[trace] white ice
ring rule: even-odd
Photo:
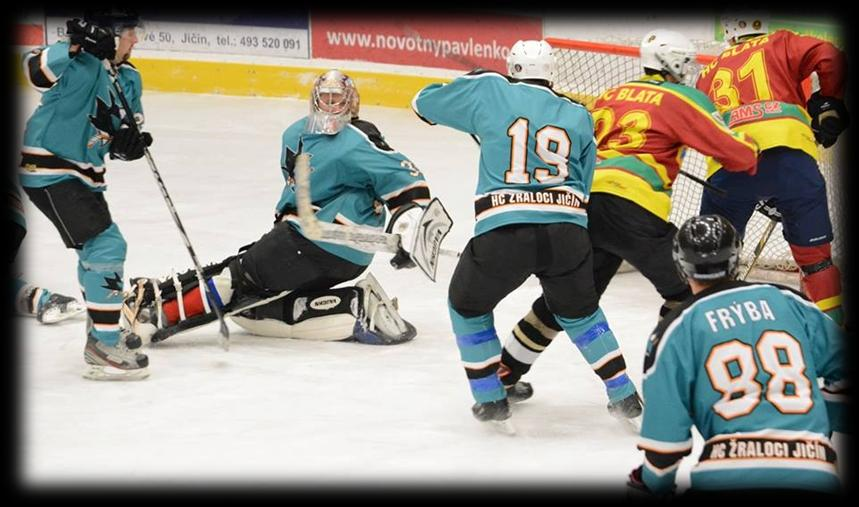
[[[558,487],[616,487],[621,495],[628,472],[643,460],[633,435],[607,413],[605,388],[567,337],[560,334],[526,377],[535,386],[534,398],[513,408],[517,437],[495,434],[471,417],[471,397],[448,318],[446,296],[454,261],[442,259],[436,284],[416,270],[394,271],[388,264],[389,254],[379,254],[370,268],[390,295],[398,297],[402,315],[419,329],[413,342],[390,347],[334,342],[313,342],[250,336],[232,323],[230,352],[220,348],[215,323],[149,347],[151,378],[141,382],[100,383],[82,379],[85,324],[83,319],[48,327],[21,316],[18,321],[21,345],[20,475],[24,485],[89,484],[108,485],[118,481],[151,484],[197,484],[229,481],[317,487],[350,484],[489,485],[549,483]],[[146,127],[156,139],[151,151],[201,263],[221,260],[269,230],[283,183],[279,166],[281,133],[307,111],[307,103],[296,100],[147,92],[144,97]],[[363,106],[362,117],[375,123],[391,144],[422,168],[435,195],[442,199],[456,223],[444,246],[462,249],[473,231],[472,197],[476,181],[478,149],[466,134],[422,123],[410,110]],[[129,163],[108,160],[106,199],[129,246],[124,276],[162,276],[192,265],[145,160]],[[655,322],[661,299],[645,279],[635,272],[617,275],[600,303],[624,351],[630,377],[639,386],[646,339]],[[54,291],[78,296],[75,252],[65,249],[54,227],[27,201],[28,232],[22,251],[24,277]],[[500,303],[495,312],[496,326],[502,341],[541,291],[533,278]],[[21,114],[26,117],[39,100],[36,91],[25,90]],[[680,488],[687,487],[691,458],[680,467]],[[702,447],[697,435],[693,458]]]

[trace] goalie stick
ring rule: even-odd
[[[343,225],[320,221],[314,213],[311,199],[309,154],[300,152],[296,157],[294,175],[295,179],[296,203],[300,224],[304,235],[310,239],[346,245],[370,253],[378,252],[399,253],[401,246],[401,236],[397,234],[386,233],[367,227],[352,225]],[[432,261],[430,266],[416,263],[431,280],[435,282],[435,274],[436,262]],[[459,251],[438,248],[438,253],[433,256],[436,260],[439,255],[457,257],[461,255]],[[427,208],[428,213],[437,210],[441,213],[446,213],[438,200],[434,199]]]
[[[161,193],[188,252],[192,259],[200,286],[203,287],[208,305],[216,314],[220,322],[221,344],[225,351],[229,351],[229,331],[222,312],[204,280],[201,266],[171,199],[161,176],[148,148],[144,145],[143,152]],[[141,134],[132,110],[117,78],[117,70],[113,64],[107,60],[102,60],[116,95],[119,99],[124,110],[129,128],[133,129],[138,136]]]

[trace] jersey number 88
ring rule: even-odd
[[[718,344],[711,349],[705,365],[711,385],[722,397],[713,406],[714,411],[727,421],[750,413],[760,404],[763,385],[755,379],[758,373],[757,359],[763,368],[770,376],[764,397],[779,411],[786,414],[806,414],[813,406],[811,382],[805,375],[806,365],[799,342],[791,335],[783,331],[764,331],[754,347],[737,339]],[[732,373],[730,366],[733,362],[738,374]],[[792,386],[790,394],[787,386]]]

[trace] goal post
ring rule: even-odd
[[[606,90],[642,76],[638,46],[556,38],[545,39],[555,50],[556,62],[555,90],[566,95],[583,104],[590,110],[598,97]],[[797,283],[796,275],[790,273],[799,271],[782,234],[782,226],[778,223],[762,253],[750,278]],[[828,201],[835,239],[832,244],[834,262],[840,265],[843,257],[843,240],[846,229],[842,226],[838,210],[843,209],[840,187],[835,168],[841,165],[840,146],[843,141],[830,149],[820,148],[820,168],[827,185]],[[698,212],[703,188],[687,178],[678,177],[674,184],[672,195],[672,209],[669,220],[677,226]],[[755,247],[769,224],[769,219],[758,213],[754,213],[746,228],[741,263],[746,267],[751,261]],[[695,150],[688,148],[680,169],[700,178],[706,178],[706,166],[705,157]],[[699,48],[698,63],[703,66],[717,58],[705,51],[718,52],[719,48],[711,47],[702,50],[703,44],[696,44]]]

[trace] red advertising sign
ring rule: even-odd
[[[469,13],[396,14],[384,17],[370,15],[338,14],[333,11],[311,12],[312,57],[345,60],[359,60],[384,63],[445,68],[468,71],[478,67],[506,73],[505,60],[510,48],[519,39],[542,39],[542,22],[540,18],[499,14]]]
[[[45,33],[42,25],[23,23],[15,24],[15,44],[25,46],[33,46],[45,44]]]

